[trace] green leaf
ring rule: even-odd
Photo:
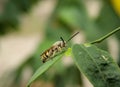
[[[109,53],[106,52],[102,50],[97,48],[96,46],[89,44],[80,45],[76,44],[77,45],[74,45],[72,50],[74,58],[74,60],[77,66],[82,73],[86,75],[86,76],[89,80],[94,86],[95,87],[120,87],[120,71],[118,65],[114,62],[112,58],[109,54]]]
[[[29,87],[32,82],[34,81],[47,70],[55,63],[64,55],[62,53],[58,55],[54,58],[48,61],[38,68],[38,69],[34,74],[29,81],[27,85],[27,87]]]

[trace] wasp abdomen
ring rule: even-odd
[[[58,42],[54,43],[52,47],[47,50],[43,53],[42,52],[41,58],[44,64],[48,59],[49,59],[55,56],[55,54],[58,54],[56,53],[63,51],[61,50],[65,47],[65,43],[61,41],[56,41]]]

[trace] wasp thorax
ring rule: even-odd
[[[57,46],[61,47],[61,48],[66,46],[66,42],[64,41],[65,42],[61,41],[58,41],[54,43],[53,46]]]

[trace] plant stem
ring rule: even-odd
[[[91,44],[100,43],[101,42],[109,37],[120,30],[120,27],[117,28],[111,32],[100,38],[92,42],[89,43]]]

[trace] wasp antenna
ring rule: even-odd
[[[71,36],[66,42],[68,42],[80,32],[77,32]]]
[[[63,38],[61,36],[60,39],[64,42],[65,42]]]

